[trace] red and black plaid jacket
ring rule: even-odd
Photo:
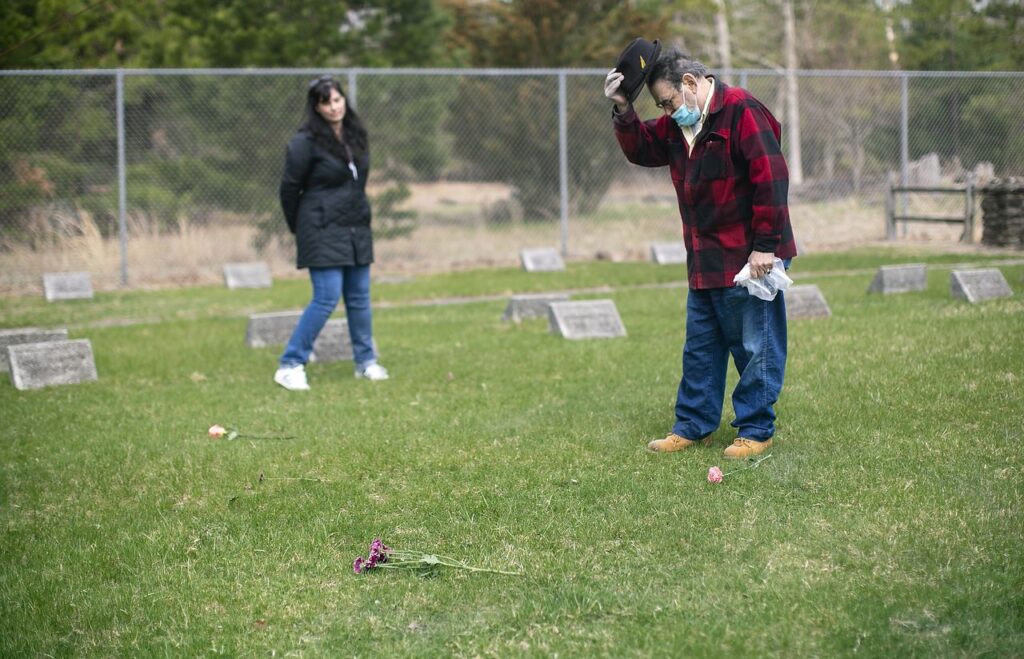
[[[680,129],[669,115],[642,123],[632,108],[620,115],[613,112],[615,134],[629,162],[648,167],[669,165],[682,219],[690,289],[731,288],[735,276],[746,263],[752,250],[769,252],[784,260],[796,256],[796,247],[788,212],[788,171],[780,146],[781,125],[764,105],[745,90],[716,81],[706,119],[689,155]]]

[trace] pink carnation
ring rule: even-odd
[[[353,563],[353,572],[358,575],[362,572],[365,568],[366,561],[361,557],[357,557]]]
[[[723,473],[719,467],[715,466],[709,468],[707,478],[708,482],[713,483],[720,483],[723,479]]]
[[[222,426],[217,423],[209,428],[208,432],[210,437],[215,439],[219,439],[223,437],[228,431]]]

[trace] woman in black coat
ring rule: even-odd
[[[388,371],[378,364],[373,337],[369,287],[373,248],[370,207],[365,191],[369,157],[366,131],[354,110],[350,107],[339,83],[328,75],[312,81],[308,89],[305,121],[288,144],[285,166],[280,186],[281,205],[289,228],[296,238],[298,268],[308,268],[313,290],[312,300],[303,313],[281,358],[273,380],[288,390],[309,390],[304,367],[312,352],[314,342],[343,296],[356,368],[355,377],[376,380],[388,379]]]

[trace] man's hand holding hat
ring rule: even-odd
[[[632,41],[620,55],[614,69],[606,76],[605,87],[605,96],[615,103],[619,112],[624,112],[639,94],[648,77],[650,72],[660,53],[660,41],[649,42],[641,38],[637,38]]]
[[[621,84],[624,79],[624,75],[615,68],[607,74],[604,89],[605,96],[614,102],[619,113],[625,112],[629,106],[629,101],[625,94],[621,91]]]

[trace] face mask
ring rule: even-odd
[[[681,127],[690,127],[697,123],[701,116],[701,112],[695,108],[693,109],[687,107],[684,102],[684,104],[671,114],[672,119]]]

